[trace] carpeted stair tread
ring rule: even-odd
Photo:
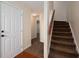
[[[65,36],[57,35],[53,35],[52,38],[54,37],[58,38],[69,39],[73,39],[72,36]]]
[[[57,50],[61,51],[65,53],[76,54],[77,54],[77,53],[74,48],[69,48],[62,46],[52,45],[51,49]]]
[[[54,36],[52,36],[52,40],[56,40],[60,41],[58,40],[62,41],[73,42],[74,41],[73,38],[66,38]]]
[[[63,41],[51,40],[51,43],[54,43],[66,45],[70,45],[74,46],[75,44],[72,42],[68,42],[64,41],[66,42]]]
[[[49,54],[49,58],[65,58],[68,57],[63,54],[58,53],[57,51],[53,51],[53,53]]]
[[[68,45],[64,44],[54,43],[51,42],[51,47],[53,47],[53,45],[60,47],[72,49],[75,49],[76,46],[74,45]]]
[[[62,51],[55,50],[51,51],[51,50],[49,51],[54,53],[49,54],[49,58],[76,58],[78,56],[76,55],[71,54],[60,52]]]

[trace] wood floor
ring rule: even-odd
[[[40,42],[39,35],[37,35],[37,38],[33,39],[32,40],[32,46],[26,49],[21,53],[14,58],[43,58],[43,46],[44,44]]]
[[[39,58],[39,57],[32,54],[25,52],[23,52],[21,53],[14,58]]]

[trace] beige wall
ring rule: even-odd
[[[29,47],[30,45],[31,47],[31,13],[30,9],[25,9],[24,11],[24,15],[23,19],[24,17],[23,22],[23,47],[24,49]],[[27,13],[27,11],[28,11],[28,12]]]
[[[55,1],[54,4],[54,8],[56,12],[55,11],[55,16],[54,20],[59,21],[67,21],[66,15],[67,11],[67,2],[65,1]]]
[[[70,2],[70,6],[68,8],[68,18],[67,16],[69,23],[70,21],[71,29],[72,27],[72,32],[76,46],[77,46],[77,50],[79,53],[79,2],[78,1],[76,2]]]
[[[36,25],[36,16],[31,16],[31,39],[38,37],[37,36],[37,31],[36,28],[37,30]]]
[[[43,12],[41,13],[40,14],[40,42],[44,42],[44,12]]]

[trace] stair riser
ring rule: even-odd
[[[74,45],[75,46],[71,45],[67,45],[59,44],[51,42],[51,45],[52,49],[54,45],[55,46],[62,47],[70,49],[75,49],[77,47]]]
[[[55,21],[54,24],[56,23],[59,24],[57,23],[64,24],[68,24],[68,22],[67,22]]]
[[[54,52],[50,54],[51,59],[54,53],[55,54],[55,58],[76,58],[78,56],[75,54],[64,53],[64,52],[52,49],[50,49],[50,52]],[[56,56],[56,55],[60,55],[61,56]]]
[[[66,26],[56,25],[53,27],[58,28],[69,28],[69,26]]]
[[[71,30],[69,29],[58,29],[54,28],[53,31],[55,31],[62,32],[60,31],[65,32],[71,32]]]
[[[68,23],[54,23],[54,25],[68,25]]]
[[[51,33],[54,35],[66,36],[72,36],[72,34],[70,33]]]
[[[75,40],[71,39],[72,40],[68,39],[64,40],[66,39],[63,39],[59,38],[61,39],[53,38],[51,39],[55,40],[59,40],[65,42],[63,41],[69,42],[73,42]]]
[[[73,41],[73,38],[68,37],[70,38],[66,37],[68,38],[60,37],[58,37],[52,36],[52,39],[56,39],[60,40],[63,39],[61,40]]]

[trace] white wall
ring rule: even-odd
[[[48,28],[49,30],[49,26],[52,18],[53,12],[54,8],[53,10],[54,4],[53,3],[55,2],[48,2],[48,17],[49,15],[48,22],[49,20],[48,24]],[[51,41],[52,31],[50,35],[48,33],[48,47],[47,45],[48,49],[48,54],[49,56],[50,48]],[[52,24],[52,26],[53,26],[53,25]],[[53,28],[52,27],[52,29],[53,29]]]
[[[24,17],[23,22],[23,47],[24,49],[30,47],[31,45],[31,11],[28,7],[28,9],[25,9],[24,12],[24,16],[23,19]],[[27,11],[28,11],[28,12],[27,13]]]
[[[79,2],[78,1],[76,2],[69,2],[71,3],[68,8],[68,14],[67,19],[68,17],[68,22],[70,23],[72,30],[72,32],[76,46],[77,46],[77,50],[79,53]]]
[[[36,21],[36,16],[32,16],[31,21],[31,39],[33,39],[37,37],[37,29],[36,24],[37,26]]]
[[[23,4],[20,2],[3,2],[9,4],[23,11],[23,15],[22,13],[23,19],[23,41],[22,39],[23,43],[23,47],[21,48],[25,49],[29,47],[30,45],[31,47],[31,10],[28,6]]]
[[[40,42],[44,42],[44,12],[43,12],[41,13],[40,14]]]
[[[37,33],[40,33],[40,19],[39,15],[35,16],[32,15],[31,20],[31,38],[34,39],[32,38],[37,38]],[[39,24],[37,24],[37,19],[39,22]]]
[[[66,12],[67,14],[67,5],[66,1],[54,1],[54,6],[55,12],[55,16],[54,20],[59,21],[67,21]]]
[[[47,43],[48,37],[48,2],[46,0],[44,3],[44,30],[43,28],[44,34],[44,58],[47,58],[48,56],[48,50],[47,45],[48,47]]]
[[[49,2],[45,1],[44,4],[44,57],[47,58],[49,54],[50,47],[51,39],[49,34],[48,33],[49,24],[52,17],[53,7],[53,1]]]

